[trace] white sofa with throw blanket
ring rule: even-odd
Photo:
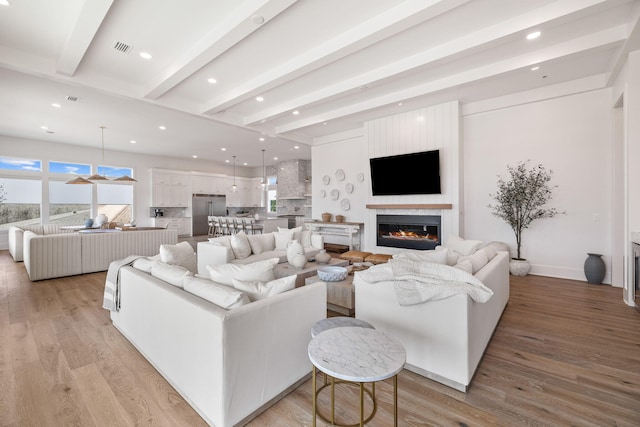
[[[411,259],[419,262],[418,267],[426,267],[427,263],[445,264],[442,269],[455,269],[455,265],[477,280],[494,294],[485,302],[478,302],[468,294],[460,293],[443,298],[449,291],[445,289],[431,301],[401,306],[395,287],[395,278],[385,277],[384,273],[389,271],[390,266],[382,264],[361,272],[356,272],[354,277],[356,317],[369,322],[376,328],[393,336],[403,344],[407,353],[407,369],[461,391],[466,391],[509,299],[509,253],[501,250],[504,246],[494,245],[484,249],[479,248],[482,242],[465,240],[460,246],[442,247],[435,251],[406,252]],[[395,259],[391,259],[391,269]]]
[[[241,426],[306,380],[311,371],[307,348],[311,338],[310,331],[313,324],[326,317],[326,284],[322,282],[294,289],[296,276],[274,280],[275,258],[248,265],[225,264],[209,268],[207,277],[196,275],[184,266],[160,262],[161,256],[151,259],[139,258],[129,266],[119,266],[119,309],[110,301],[113,294],[109,282],[117,280],[118,274],[110,267],[107,278],[109,292],[105,292],[105,308],[111,309],[112,323],[209,424],[218,427]]]

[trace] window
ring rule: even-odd
[[[0,157],[0,169],[9,170],[20,171],[41,172],[41,161],[37,160],[29,159],[16,158],[6,157]]]
[[[267,176],[267,213],[276,213],[277,209],[277,176]]]
[[[83,225],[85,220],[91,217],[92,185],[68,185],[61,181],[49,181],[49,223],[53,223],[65,226],[76,225]]]
[[[97,173],[108,178],[116,178],[120,177],[124,175],[129,175],[127,176],[132,177],[132,169],[130,168],[115,167],[105,166],[97,166]]]
[[[41,221],[41,210],[42,184],[40,180],[0,178],[0,229],[7,229],[13,225],[22,225],[39,224]]]
[[[98,214],[105,214],[110,222],[122,223],[123,224],[130,223],[133,219],[132,213],[133,195],[133,186],[120,184],[97,184],[97,191]]]
[[[52,173],[70,174],[79,175],[91,175],[91,167],[86,164],[80,164],[61,162],[49,161],[49,172]]]

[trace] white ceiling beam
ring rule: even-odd
[[[217,97],[205,105],[201,114],[212,114],[227,109],[232,106],[319,68],[409,28],[417,24],[449,11],[471,0],[407,0],[402,3],[367,21],[319,45],[315,48],[297,56],[275,68]]]
[[[632,13],[633,18],[630,21],[630,28],[628,32],[628,37],[623,46],[613,60],[608,79],[607,86],[612,86],[614,83],[627,60],[629,52],[636,50],[640,48],[640,3],[636,3]]]
[[[581,54],[591,51],[605,48],[624,43],[627,31],[625,24],[568,41],[536,51],[489,64],[426,83],[384,95],[361,102],[308,117],[276,127],[277,134],[281,134],[328,121],[374,109],[384,107],[414,98],[476,82],[527,67],[562,58],[570,55]]]
[[[563,0],[542,7],[530,12],[437,46],[414,55],[342,81],[333,85],[325,86],[320,90],[305,94],[246,117],[245,124],[250,125],[272,119],[296,109],[302,109],[316,103],[325,102],[332,98],[339,97],[374,83],[431,63],[465,53],[468,54],[485,49],[500,42],[509,37],[548,22],[569,16],[595,6],[605,3],[606,0],[572,1]]]
[[[56,72],[63,75],[70,76],[74,75],[80,63],[99,28],[106,16],[114,0],[86,0],[82,7],[76,23],[66,42],[63,50],[56,64]]]
[[[244,39],[270,20],[294,4],[298,0],[254,0],[248,2],[244,2],[235,9],[233,15],[224,21],[224,25],[216,26],[194,46],[181,57],[177,59],[160,75],[153,79],[144,89],[143,97],[150,99],[156,99],[161,96]],[[259,16],[265,19],[263,24],[252,22],[252,16]]]

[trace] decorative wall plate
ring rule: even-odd
[[[348,183],[345,185],[345,189],[348,194],[350,194],[352,193],[354,189],[354,185],[352,183]]]
[[[321,190],[319,194],[320,198],[325,198],[326,195],[326,191],[325,190]]]
[[[344,211],[348,211],[350,208],[350,201],[346,198],[345,198],[340,201],[340,203],[341,209]]]
[[[339,196],[339,191],[337,189],[333,189],[332,191],[331,189],[330,195],[332,200],[338,200]]]
[[[335,171],[335,176],[338,181],[343,181],[345,178],[345,174],[344,170],[340,169],[339,169]]]
[[[357,179],[359,182],[363,182],[364,180],[364,174],[362,173],[358,173],[357,175]]]
[[[330,177],[327,175],[326,174],[323,178],[323,181],[324,185],[329,185],[330,181]]]

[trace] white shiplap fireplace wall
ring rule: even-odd
[[[401,215],[441,215],[442,221],[441,237],[444,242],[449,234],[460,234],[461,197],[460,178],[461,166],[459,112],[459,103],[455,101],[430,107],[423,108],[368,122],[364,125],[364,141],[367,147],[368,158],[396,155],[438,149],[440,150],[441,195],[372,196],[370,186],[366,205],[451,204],[452,209],[365,209],[365,250],[383,253],[395,253],[401,249],[376,246],[376,214]]]

